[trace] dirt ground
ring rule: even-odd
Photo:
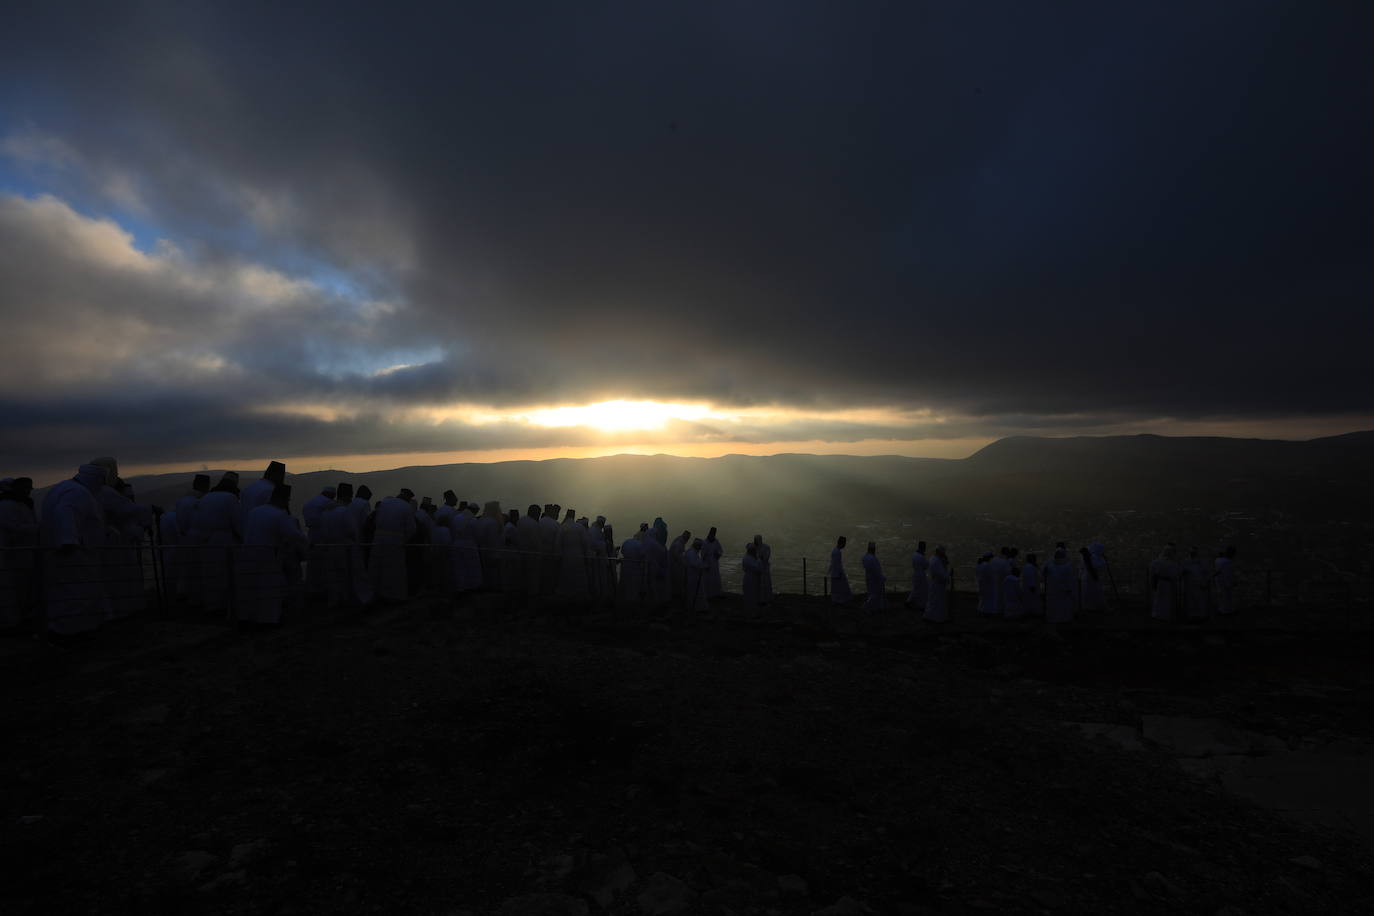
[[[207,618],[149,619],[109,628],[92,644],[56,649],[19,636],[4,641],[3,861],[0,909],[7,913],[829,913],[1374,913],[1374,789],[1364,786],[1374,767],[1374,635],[1222,628],[1068,627],[969,621],[933,628],[899,606],[878,615],[787,595],[757,615],[727,597],[703,619],[546,608],[516,620],[490,595],[453,606],[433,598],[349,618],[313,612],[273,632],[240,633]]]

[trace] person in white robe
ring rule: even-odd
[[[45,494],[39,519],[40,545],[54,549],[45,552],[43,578],[48,633],[60,637],[95,631],[109,616],[109,602],[102,580],[100,551],[106,540],[106,522],[98,495],[105,484],[106,470],[98,465],[87,464],[80,467],[75,477],[58,483]]]
[[[1032,553],[1027,555],[1026,560],[1021,569],[1021,597],[1022,613],[1029,616],[1042,616],[1040,571],[1037,564],[1037,555]]]
[[[530,504],[526,513],[518,522],[516,542],[520,560],[522,590],[526,603],[533,602],[540,593],[540,577],[542,565],[540,517],[541,511],[537,504]]]
[[[848,540],[844,536],[840,536],[835,547],[831,551],[827,574],[829,581],[830,595],[832,604],[841,605],[846,605],[852,601],[852,594],[843,562],[843,552]]]
[[[684,604],[686,593],[685,580],[686,576],[685,555],[689,549],[691,541],[690,531],[684,531],[681,535],[674,539],[668,550],[671,597],[674,603],[680,606]]]
[[[906,601],[906,606],[913,609],[923,611],[927,604],[929,592],[929,581],[927,577],[930,564],[926,556],[926,542],[920,541],[911,558],[912,586]]]
[[[638,605],[642,603],[646,596],[646,554],[643,534],[646,526],[633,536],[625,540],[621,547],[621,578],[620,583],[622,604]]]
[[[1176,558],[1176,547],[1170,543],[1151,564],[1149,568],[1150,591],[1152,596],[1151,617],[1161,620],[1171,620],[1175,617],[1179,603],[1179,589],[1182,570]]]
[[[1018,618],[1024,615],[1022,604],[1021,588],[1022,580],[1018,570],[1013,565],[1001,584],[1004,612],[1007,618]]]
[[[703,560],[706,564],[703,583],[707,599],[714,599],[722,594],[723,588],[720,570],[720,562],[724,552],[722,546],[717,537],[717,529],[713,526],[709,530],[704,543],[702,553]]]
[[[337,501],[335,486],[324,486],[320,492],[305,502],[302,507],[302,514],[307,539],[306,588],[308,593],[314,595],[322,594],[325,590],[323,550],[319,547],[323,514],[334,506]]]
[[[358,487],[348,506],[352,514],[360,532],[364,531],[368,520],[374,510],[371,500],[373,494],[369,487],[365,484]],[[365,537],[362,543],[367,543]]]
[[[467,500],[461,500],[450,520],[450,525],[455,555],[455,588],[460,593],[478,590],[483,584],[475,509]]]
[[[996,578],[991,564],[992,554],[988,553],[979,558],[975,570],[975,579],[977,584],[978,596],[977,610],[980,615],[991,616],[998,614],[996,596],[999,582]]]
[[[618,571],[620,556],[620,549],[615,540],[613,525],[607,523],[604,527],[603,532],[606,555],[606,562],[603,570],[604,582],[604,592],[607,602],[613,604],[619,595],[620,583]]]
[[[507,595],[509,600],[516,600],[524,594],[524,586],[518,540],[519,540],[518,528],[521,516],[518,509],[513,508],[506,511],[502,533],[500,577],[503,592]]]
[[[927,621],[937,623],[944,623],[949,621],[950,564],[945,547],[937,545],[929,564],[929,585],[926,606],[921,618]]]
[[[1090,546],[1079,551],[1082,559],[1081,603],[1083,611],[1105,611],[1107,607],[1104,586],[1104,580],[1107,574],[1107,560],[1105,556],[1105,546],[1099,542],[1093,542]]]
[[[540,593],[546,597],[554,594],[558,588],[561,559],[559,544],[561,529],[558,514],[561,507],[555,504],[546,504],[542,515],[539,521],[541,562],[540,571]]]
[[[31,622],[36,615],[37,604],[35,571],[37,567],[39,530],[31,496],[33,487],[32,478],[21,477],[0,481],[0,629],[14,629]]]
[[[1196,547],[1191,547],[1188,552],[1188,556],[1181,568],[1181,589],[1185,614],[1191,619],[1202,619],[1208,617],[1211,577],[1202,560]]]
[[[147,584],[141,549],[154,522],[152,507],[135,503],[131,489],[119,478],[117,462],[113,457],[94,458],[90,463],[106,469],[106,484],[98,495],[105,515],[107,528],[106,545],[102,552],[103,570],[112,618],[124,618],[142,611],[146,606]]]
[[[276,487],[285,483],[285,465],[278,461],[271,461],[265,470],[261,478],[246,486],[240,496],[240,503],[245,520],[250,512],[259,506],[269,503]]]
[[[655,518],[652,524],[651,529],[653,537],[666,549],[668,541],[668,527],[663,518],[660,516]]]
[[[1236,584],[1234,562],[1237,549],[1233,546],[1229,546],[1215,558],[1213,576],[1217,589],[1217,613],[1225,617],[1236,613],[1234,594]]]
[[[671,600],[668,564],[668,549],[659,539],[659,535],[656,529],[650,529],[650,536],[645,543],[646,574],[647,578],[646,591],[652,606],[658,607]]]
[[[192,532],[193,542],[197,544],[196,587],[206,608],[211,611],[225,611],[229,606],[229,577],[233,562],[233,551],[242,539],[242,516],[238,493],[238,476],[234,471],[225,472],[214,488],[196,503]]]
[[[761,606],[761,592],[762,564],[757,555],[757,545],[749,542],[746,546],[746,551],[741,563],[743,576],[742,581],[743,602],[746,608],[756,608]]]
[[[704,577],[706,566],[702,553],[703,547],[703,540],[698,538],[693,541],[691,546],[684,554],[685,576],[684,580],[685,598],[685,607],[688,611],[699,613],[707,611],[709,607],[705,594]]]
[[[598,515],[588,529],[589,569],[589,587],[595,602],[604,603],[608,598],[605,573],[607,554],[605,534],[606,518]]]
[[[590,592],[587,573],[590,554],[585,531],[575,521],[575,509],[566,509],[565,518],[561,525],[558,542],[560,559],[558,584],[556,593],[560,598],[579,601],[585,600]]]
[[[178,545],[181,549],[175,552],[175,559],[168,571],[171,586],[178,600],[189,603],[199,603],[201,597],[196,586],[196,577],[199,571],[203,544],[198,543],[193,536],[195,510],[199,500],[210,490],[210,478],[208,474],[195,474],[190,492],[180,497],[174,505]]]
[[[402,487],[397,496],[384,498],[378,507],[369,567],[373,591],[377,599],[387,602],[399,602],[409,597],[406,555],[407,545],[416,530],[414,492]]]
[[[771,565],[771,546],[764,542],[762,535],[755,534],[753,542],[755,546],[757,556],[761,566],[760,587],[760,604],[765,605],[771,604],[775,597]]]
[[[1077,595],[1077,573],[1065,550],[1061,548],[1056,550],[1052,561],[1045,570],[1046,621],[1054,624],[1071,622],[1074,617]]]
[[[882,571],[880,562],[876,556],[876,542],[869,541],[867,546],[867,550],[862,559],[862,564],[865,570],[866,598],[863,608],[867,610],[881,610],[885,608],[885,586],[886,578]]]
[[[433,557],[432,575],[434,588],[442,595],[448,596],[455,591],[455,552],[450,523],[456,507],[456,496],[451,504],[448,500],[453,491],[449,490],[444,495],[445,503],[435,509],[430,533]]]
[[[287,571],[293,563],[298,567],[307,545],[307,539],[289,512],[291,486],[277,484],[268,503],[255,508],[245,515],[243,545],[237,553],[234,601],[237,619],[242,623],[257,624],[280,624],[283,606],[290,596],[291,578]]]
[[[990,559],[989,563],[991,575],[994,584],[995,606],[994,614],[1005,615],[1005,606],[1003,598],[1002,583],[1005,579],[1011,566],[1008,547],[1002,547],[998,554]]]
[[[347,608],[366,607],[372,603],[374,595],[363,552],[363,534],[354,505],[355,498],[352,484],[344,482],[337,485],[335,506],[321,513],[320,543],[324,557],[325,590],[328,608]]]
[[[482,515],[475,520],[473,527],[474,536],[478,546],[483,588],[495,591],[501,590],[500,559],[500,551],[502,547],[505,518],[501,510],[499,500],[489,500],[483,506]]]

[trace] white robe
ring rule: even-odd
[[[197,552],[194,587],[210,610],[225,610],[228,606],[228,579],[234,547],[242,540],[242,516],[238,497],[230,491],[213,491],[203,496],[196,505],[192,537]]]
[[[560,565],[557,593],[560,597],[571,599],[585,599],[589,594],[588,568],[589,552],[586,530],[572,520],[565,520],[560,527],[559,546]]]
[[[342,607],[365,606],[372,602],[374,595],[371,583],[363,557],[361,529],[357,521],[357,515],[351,505],[336,504],[334,508],[322,513],[320,542],[324,552],[324,568],[325,590],[329,607]]]
[[[560,523],[556,518],[546,514],[539,519],[539,547],[541,555],[540,574],[540,594],[547,596],[555,593],[558,587],[561,558],[559,551]]]
[[[1046,621],[1053,623],[1066,623],[1073,620],[1076,603],[1077,574],[1074,565],[1068,559],[1051,562],[1045,572],[1046,606]]]
[[[668,551],[671,598],[676,603],[681,603],[685,600],[686,592],[686,574],[685,555],[689,547],[684,537],[680,535],[672,541]]]
[[[239,620],[261,623],[279,623],[283,604],[289,594],[292,577],[287,572],[288,564],[298,564],[306,546],[306,539],[292,517],[283,509],[269,503],[259,506],[246,514],[244,525],[244,543],[237,553],[234,598],[235,610]]]
[[[110,599],[111,618],[128,617],[141,611],[146,607],[147,581],[141,548],[153,519],[150,506],[138,504],[108,485],[98,495],[106,519],[107,531],[106,548],[102,553],[107,593]]]
[[[1177,610],[1179,582],[1181,575],[1181,568],[1177,562],[1162,556],[1155,559],[1150,565],[1149,572],[1152,583],[1152,593],[1151,616],[1156,619],[1172,620]]]
[[[948,598],[949,594],[949,573],[943,560],[937,555],[931,558],[929,564],[929,590],[923,619],[933,622],[943,623],[949,620]]]
[[[1182,564],[1182,592],[1185,611],[1188,617],[1196,619],[1204,618],[1208,615],[1209,581],[1201,559],[1191,559]]]
[[[622,602],[634,604],[640,603],[646,595],[646,562],[645,545],[637,535],[626,540],[621,546],[621,578],[620,589]]]
[[[1099,545],[1093,544],[1091,550],[1082,572],[1082,610],[1087,611],[1100,611],[1106,609],[1105,593],[1103,587],[1106,574],[1106,560]]]
[[[82,467],[82,482],[72,479],[62,481],[49,490],[44,499],[39,524],[40,543],[45,547],[66,549],[46,551],[44,558],[43,580],[48,630],[60,635],[91,631],[102,625],[109,616],[109,603],[102,580],[100,550],[106,541],[106,524],[103,510],[93,490],[102,485],[103,473],[98,476]]]
[[[540,525],[538,519],[525,515],[520,518],[516,528],[516,543],[519,554],[523,592],[528,599],[538,595],[540,590],[540,577],[542,557],[540,551]]]
[[[746,554],[742,560],[743,579],[742,584],[743,597],[746,607],[754,607],[760,604],[762,565],[756,555]]]
[[[645,541],[646,576],[647,576],[646,592],[650,597],[651,603],[656,606],[666,603],[671,599],[668,571],[668,557],[667,548],[654,535]]]
[[[852,599],[852,594],[843,564],[843,549],[837,546],[831,551],[828,575],[830,581],[831,603],[841,605],[848,604]]]
[[[482,588],[483,580],[477,534],[476,519],[468,509],[453,513],[450,523],[456,557],[456,588],[461,592],[476,590]]]
[[[475,541],[478,547],[483,587],[492,590],[501,589],[500,562],[500,554],[503,544],[503,536],[504,520],[497,516],[484,514],[474,520],[472,528]]]
[[[588,533],[588,542],[590,558],[589,584],[593,597],[601,601],[614,595],[609,589],[607,554],[607,550],[603,527],[594,523]]]
[[[720,570],[720,561],[723,555],[723,548],[719,540],[707,540],[703,542],[702,557],[705,564],[703,586],[708,599],[716,597],[723,593],[723,588]]]
[[[988,564],[991,568],[991,572],[994,585],[995,601],[995,613],[1005,615],[1005,607],[1004,596],[1001,585],[1009,573],[1011,566],[1010,560],[1005,556],[997,555]]]
[[[174,514],[178,536],[177,543],[182,549],[174,552],[173,560],[165,571],[169,586],[179,598],[200,598],[195,587],[195,582],[200,554],[193,536],[195,510],[202,495],[195,491],[179,498],[175,504]]]
[[[923,610],[927,604],[929,592],[929,582],[927,576],[930,564],[924,553],[914,552],[911,559],[912,575],[912,586],[907,600],[915,609]]]
[[[265,478],[261,478],[252,482],[242,489],[239,498],[245,520],[249,512],[258,507],[269,503],[276,486],[274,482]]]
[[[757,554],[761,567],[760,590],[760,603],[766,605],[771,603],[775,596],[771,566],[771,547],[765,542],[761,542],[757,547]]]
[[[993,615],[998,613],[996,594],[998,590],[998,581],[995,577],[992,566],[991,561],[981,561],[977,564],[975,574],[978,591],[978,599],[977,612],[983,615]]]
[[[395,497],[388,497],[382,500],[378,508],[369,568],[373,589],[378,598],[387,601],[404,601],[408,596],[408,582],[406,558],[407,545],[416,530],[415,510],[408,501]]]
[[[863,606],[866,610],[880,610],[885,608],[885,587],[886,577],[883,575],[880,562],[875,554],[865,553],[862,558],[862,564],[865,570],[866,590],[866,600]]]
[[[686,610],[701,612],[708,610],[703,581],[705,568],[705,563],[698,550],[689,548],[684,554],[684,585],[685,593],[684,598]]]

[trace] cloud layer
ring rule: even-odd
[[[327,17],[270,6],[191,4],[27,10],[0,41],[0,379],[6,461],[79,460],[94,448],[155,459],[588,445],[603,442],[911,439],[1120,428],[1144,422],[1374,416],[1374,387],[1364,350],[1370,333],[1373,63],[1359,46],[1365,12],[1259,3],[1240,16],[1186,5],[1033,7],[757,4],[554,5],[505,11],[332,10]],[[433,417],[459,404],[501,413],[615,398],[708,403],[743,420],[681,424],[639,435]]]

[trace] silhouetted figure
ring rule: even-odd
[[[926,542],[920,541],[911,558],[912,580],[912,586],[905,604],[909,608],[924,611],[928,601],[929,589],[928,573],[930,564],[926,554]]]
[[[640,604],[644,598],[646,581],[646,554],[644,540],[640,535],[647,529],[642,527],[640,531],[625,540],[621,547],[621,572],[620,595],[623,604]]]
[[[668,551],[664,543],[659,540],[659,534],[656,527],[650,529],[645,544],[646,576],[647,576],[646,589],[651,605],[657,607],[669,601],[671,597],[668,570]]]
[[[532,601],[538,597],[540,589],[540,570],[541,566],[540,545],[540,506],[532,504],[527,507],[526,515],[517,522],[516,542],[520,557],[522,592],[527,601]]]
[[[92,463],[80,466],[75,477],[61,482],[49,490],[43,501],[39,532],[41,545],[52,548],[44,557],[43,582],[48,631],[60,637],[89,632],[98,628],[108,618],[109,602],[101,580],[99,551],[106,541],[105,517],[99,501],[99,493],[105,485],[106,469]]]
[[[771,546],[764,542],[762,535],[756,534],[753,541],[761,569],[759,602],[763,605],[769,605],[775,597],[771,569]]]
[[[499,500],[489,500],[484,505],[481,517],[476,520],[473,528],[481,561],[482,585],[484,589],[496,591],[501,590],[500,571],[500,552],[503,541],[504,515],[501,511]]]
[[[352,483],[342,482],[336,486],[336,504],[322,514],[320,535],[325,561],[325,589],[328,607],[364,607],[372,603],[374,595],[370,577],[364,560],[363,531],[354,508],[355,498]]]
[[[708,608],[704,585],[704,577],[706,566],[702,553],[704,545],[701,538],[693,540],[691,547],[684,553],[685,577],[686,609],[692,612],[705,612]]]
[[[668,550],[669,558],[671,598],[674,603],[681,605],[686,601],[686,577],[685,554],[689,550],[691,541],[690,531],[685,531],[674,539]]]
[[[1106,573],[1105,546],[1099,542],[1095,542],[1088,547],[1080,549],[1082,565],[1081,573],[1082,581],[1082,611],[1102,611],[1106,609],[1106,603],[1103,579]]]
[[[666,548],[668,535],[668,527],[662,516],[657,516],[651,526],[654,538],[662,545]]]
[[[203,545],[198,551],[196,581],[204,605],[211,611],[222,611],[227,608],[229,567],[232,560],[231,551],[242,539],[242,517],[238,494],[238,474],[230,471],[225,473],[213,489],[199,500],[195,507],[192,536],[197,543]]]
[[[323,515],[336,505],[336,487],[326,486],[316,495],[307,500],[302,507],[302,514],[307,540],[306,589],[309,594],[321,594],[325,591],[324,572],[325,568],[323,552],[320,547]]]
[[[268,502],[253,509],[244,516],[244,544],[236,554],[235,613],[240,622],[256,624],[279,624],[290,583],[287,566],[294,563],[298,569],[307,541],[289,510],[291,486],[277,484]]]
[[[558,517],[559,506],[552,504],[546,504],[540,522],[540,549],[542,556],[540,579],[540,593],[545,596],[550,596],[557,590],[560,563],[559,548],[560,527]]]
[[[745,607],[757,607],[761,604],[760,599],[760,594],[762,571],[762,565],[757,556],[757,546],[753,543],[748,543],[742,562],[742,569],[743,573],[742,588]]]
[[[1181,587],[1184,610],[1187,617],[1196,620],[1206,618],[1209,610],[1209,588],[1211,577],[1203,562],[1196,547],[1189,547],[1187,558],[1181,568]]]
[[[560,567],[557,593],[562,598],[580,601],[586,600],[590,592],[587,571],[591,554],[585,530],[575,521],[575,510],[568,509],[560,530],[559,541]]]
[[[1179,604],[1178,592],[1182,570],[1176,559],[1176,547],[1170,543],[1151,564],[1149,570],[1150,586],[1152,598],[1151,616],[1160,620],[1170,620],[1174,618]]]
[[[994,609],[996,614],[1004,616],[1006,611],[1002,586],[1011,565],[1009,547],[1003,546],[997,556],[990,558],[989,563],[994,589]]]
[[[1015,566],[1011,564],[1006,575],[1000,585],[1004,616],[1011,620],[1025,615],[1022,601],[1022,583],[1020,573]]]
[[[473,591],[483,587],[483,580],[474,505],[466,500],[462,500],[450,520],[450,526],[455,555],[455,587],[459,593]]]
[[[408,586],[406,547],[416,530],[414,492],[403,487],[396,496],[384,498],[378,506],[369,566],[369,571],[375,596],[381,601],[396,602],[405,600],[409,595]]]
[[[716,527],[712,526],[709,530],[702,547],[702,557],[705,564],[705,570],[703,583],[707,599],[713,599],[722,594],[723,589],[720,571],[720,561],[723,555],[723,547],[718,540]]]
[[[250,484],[244,488],[240,496],[240,503],[246,520],[247,514],[259,506],[269,503],[276,486],[280,485],[285,483],[285,465],[277,461],[271,461],[260,479]]]
[[[1064,548],[1060,548],[1055,551],[1053,559],[1045,571],[1046,609],[1046,620],[1050,623],[1067,623],[1073,621],[1076,601],[1077,573]]]
[[[980,557],[975,568],[975,576],[978,592],[978,599],[977,610],[980,615],[992,616],[997,614],[997,595],[999,583],[992,565],[992,553],[987,553]]]
[[[938,623],[949,622],[949,598],[951,575],[950,562],[945,548],[941,545],[936,547],[929,565],[929,589],[926,608],[922,616],[927,621]]]
[[[1022,567],[1020,577],[1022,610],[1025,615],[1040,617],[1042,613],[1041,581],[1040,570],[1037,564],[1037,554],[1029,553]]]
[[[831,600],[832,604],[847,605],[852,599],[852,594],[843,563],[843,551],[848,541],[844,536],[840,536],[835,547],[831,551],[829,567],[827,573],[830,580]]]
[[[876,556],[876,542],[870,541],[867,545],[867,550],[862,559],[862,564],[865,571],[866,599],[864,609],[873,611],[885,609],[885,586],[886,578],[882,571],[880,562]]]

